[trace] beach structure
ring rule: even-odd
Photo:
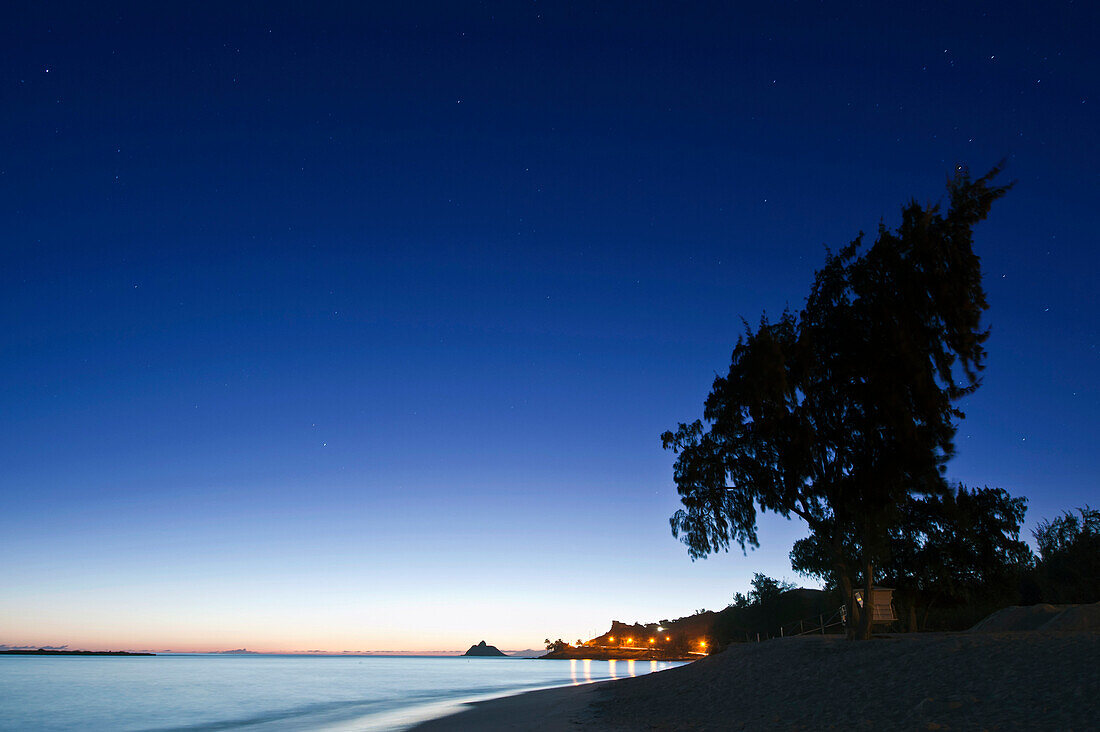
[[[886,624],[897,620],[892,601],[893,588],[873,587],[871,592],[872,622],[876,624]],[[853,590],[853,603],[862,610],[865,606],[864,593],[862,589]]]

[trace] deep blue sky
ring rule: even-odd
[[[825,250],[897,217],[905,200],[937,201],[955,163],[980,173],[1004,157],[1017,186],[978,230],[993,327],[985,386],[968,401],[950,477],[1029,497],[1029,524],[1098,498],[1097,269],[1100,73],[1091,3],[831,4],[498,3],[136,5],[109,9],[44,3],[6,13],[0,28],[0,242],[0,466],[3,643],[303,649],[461,648],[482,638],[508,648],[601,631],[609,619],[652,620],[724,605],[756,570],[793,578],[786,556],[799,525],[766,521],[760,551],[691,563],[666,526],[677,501],[659,432],[697,416],[746,319],[800,305]]]

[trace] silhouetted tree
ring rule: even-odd
[[[908,524],[923,532],[914,543],[913,537],[897,534],[891,536],[892,556],[886,558],[884,572],[902,592],[914,600],[923,600],[925,621],[933,605],[941,600],[955,604],[1008,604],[1016,590],[1021,575],[1033,559],[1030,548],[1018,538],[1026,511],[1026,498],[1013,498],[1005,490],[986,487],[970,490],[960,485],[958,489],[917,503],[917,520]]]
[[[739,609],[744,609],[748,607],[752,604],[747,595],[740,592],[735,592],[732,601],[726,606]]]
[[[547,650],[551,652],[557,652],[566,648],[568,644],[560,638],[555,641],[552,641],[547,638],[544,642]]]
[[[737,592],[728,606],[717,614],[712,629],[713,638],[721,647],[734,641],[755,637],[757,633],[766,638],[779,635],[781,626],[795,624],[802,620],[807,620],[826,611],[830,613],[835,610],[835,602],[825,593],[814,590],[794,592],[796,586],[785,581],[777,580],[761,573],[755,573],[748,594]]]
[[[782,593],[795,588],[795,585],[783,580],[778,580],[761,573],[754,573],[753,578],[750,582],[752,589],[749,594],[750,599],[755,603],[763,605],[773,601],[779,597]]]
[[[1100,511],[1087,506],[1078,510],[1079,516],[1068,511],[1053,521],[1042,521],[1033,533],[1037,543],[1040,559],[1036,568],[1043,599],[1055,603],[1092,603],[1100,601]]]
[[[1032,552],[1018,537],[1026,510],[1026,498],[1012,498],[1006,491],[987,487],[971,490],[960,484],[955,489],[919,498],[910,496],[888,532],[887,551],[874,559],[883,583],[895,588],[895,603],[906,618],[910,630],[917,630],[917,609],[923,610],[925,626],[930,609],[941,601],[951,606],[978,601],[981,606],[1004,604],[1012,600],[1020,577],[1029,565]],[[832,558],[827,549],[818,545],[814,535],[797,541],[791,553],[792,564],[796,570],[811,576],[829,578]],[[855,562],[862,551],[856,542],[850,541],[843,546],[850,562]]]
[[[753,578],[750,582],[751,588],[748,594],[736,592],[731,603],[726,607],[733,607],[743,609],[753,605],[761,605],[772,601],[784,592],[797,587],[789,582],[777,580],[761,573],[754,573]]]
[[[889,536],[911,496],[945,495],[944,468],[954,451],[955,420],[964,416],[953,404],[979,387],[988,333],[980,324],[986,306],[979,261],[972,248],[972,229],[1009,187],[990,185],[999,168],[974,181],[961,167],[948,184],[950,203],[947,213],[912,202],[903,209],[901,226],[894,232],[880,226],[874,245],[863,251],[862,236],[826,260],[798,317],[786,311],[774,324],[764,317],[754,331],[749,325],[734,349],[728,376],[716,378],[701,420],[662,435],[663,446],[678,453],[673,474],[683,506],[670,520],[672,532],[686,544],[693,559],[737,544],[757,546],[756,510],[800,517],[806,522],[817,547],[826,553],[846,598],[859,574],[869,597],[878,558],[888,553]],[[870,637],[871,617],[865,613],[858,636]]]

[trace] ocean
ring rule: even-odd
[[[540,660],[511,658],[254,655],[179,655],[144,657],[0,656],[0,730],[37,731],[178,731],[253,730],[263,732],[290,730],[323,730],[329,732],[401,730],[419,722],[455,711],[464,702],[538,689],[640,675],[682,665],[673,662]]]

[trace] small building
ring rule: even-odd
[[[898,620],[892,602],[893,588],[872,587],[872,622],[885,624]],[[864,607],[864,593],[862,589],[853,590],[853,604],[862,611]]]

